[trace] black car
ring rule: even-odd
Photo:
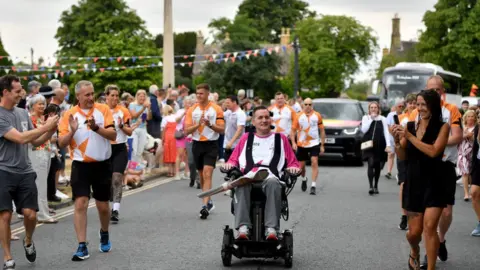
[[[356,100],[333,98],[313,99],[313,106],[314,110],[320,113],[322,117],[326,135],[325,146],[325,153],[318,158],[321,159],[353,161],[356,164],[363,165],[362,156],[362,152],[360,147],[363,134],[360,128],[362,118],[365,113],[360,102]]]

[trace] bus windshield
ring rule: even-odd
[[[395,70],[393,71],[385,72],[383,75],[383,82],[388,92],[388,102],[390,106],[393,106],[397,100],[404,99],[408,93],[417,93],[422,90],[423,90],[429,77],[433,75],[433,71],[407,70]]]

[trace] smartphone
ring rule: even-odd
[[[148,114],[144,113],[142,115],[142,120],[144,123],[147,119],[147,115]]]
[[[393,118],[394,116],[394,121],[396,125],[400,125],[399,119],[398,115],[394,115]]]

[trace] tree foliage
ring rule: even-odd
[[[63,12],[60,19],[61,24],[55,36],[58,40],[60,49],[58,53],[59,56],[75,56],[79,57],[92,56],[117,56],[128,57],[128,59],[100,59],[96,62],[85,60],[81,61],[69,60],[62,60],[60,64],[89,64],[89,72],[79,72],[61,79],[72,86],[80,79],[88,79],[94,82],[96,91],[102,91],[107,84],[115,83],[122,89],[133,93],[140,88],[146,89],[152,84],[161,85],[161,68],[122,69],[130,66],[158,64],[161,58],[147,59],[132,58],[132,56],[156,56],[161,55],[161,50],[156,48],[153,39],[146,29],[144,21],[137,15],[135,11],[131,10],[123,0],[80,0],[78,5],[74,5],[68,10]],[[108,71],[108,67],[113,68]]]
[[[349,97],[353,99],[362,100],[366,100],[368,91],[370,86],[370,83],[367,79],[366,81],[362,81],[353,83],[349,86],[346,92]]]
[[[450,71],[460,73],[463,78],[464,94],[468,94],[471,83],[480,83],[478,75],[480,72],[480,2],[473,0],[439,0],[433,11],[427,11],[424,15],[423,20],[427,29],[421,35],[417,48],[419,55],[423,61],[437,64]]]
[[[361,62],[367,62],[374,54],[378,49],[376,37],[373,36],[373,29],[362,25],[352,17],[342,16],[335,16],[325,15],[318,19],[312,18],[308,18],[298,23],[295,33],[299,38],[300,46],[299,64],[300,70],[300,82],[302,87],[312,89],[319,88],[319,91],[315,94],[319,97],[337,97],[344,88],[345,81],[349,79],[358,71]]]
[[[316,13],[308,9],[309,3],[299,0],[245,0],[239,5],[238,15],[242,15],[253,20],[258,31],[261,37],[261,41],[272,43],[278,43],[280,40],[281,27],[286,27],[293,28],[293,25],[299,21],[307,17],[314,17]]]
[[[85,56],[89,48],[86,42],[99,40],[101,34],[110,34],[114,35],[120,32],[125,32],[132,36],[149,37],[150,35],[146,29],[144,21],[137,15],[135,11],[129,8],[124,0],[80,0],[78,5],[73,5],[70,9],[63,12],[60,18],[61,25],[57,30],[55,37],[58,41],[60,51],[59,56]]]
[[[223,17],[218,19],[214,19],[210,22],[208,26],[211,30],[212,36],[213,34],[215,42],[221,42],[225,40],[227,32],[230,36],[230,40],[240,41],[240,40],[252,42],[257,42],[261,39],[261,35],[256,24],[255,20],[251,19],[246,16],[242,15],[237,15],[233,21],[227,18]]]
[[[13,65],[12,61],[8,58],[9,55],[4,48],[3,43],[1,37],[0,38],[0,58],[1,56],[0,62],[0,66],[7,66],[9,67]],[[2,76],[6,74],[4,71],[4,68],[0,68],[0,76]]]
[[[174,55],[188,55],[195,54],[196,47],[197,35],[195,32],[184,32],[180,33],[174,33]],[[178,66],[176,68],[176,73],[175,78],[176,84],[185,84],[185,82],[190,80],[187,84],[191,85],[191,79],[193,67],[189,67],[188,65],[182,66],[184,67]],[[157,48],[163,48],[163,34],[158,34],[155,38],[155,43]],[[189,61],[182,58],[175,58],[175,61],[185,62]]]

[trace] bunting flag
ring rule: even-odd
[[[94,72],[92,73],[101,72],[99,73],[116,71],[128,69],[163,68],[163,63],[161,62],[150,64],[131,66],[111,67],[97,67],[95,64],[91,65],[87,64],[77,65],[78,69],[72,68],[64,69],[62,65],[57,68],[46,68],[42,67],[37,70],[27,69],[22,69],[14,67],[3,69],[6,73],[22,72],[25,71],[31,72],[36,71],[47,71],[52,73],[36,74],[27,75],[20,77],[26,81],[43,78],[47,78],[49,79],[73,75],[80,73]],[[244,59],[248,60],[259,56],[254,50],[251,57],[247,57],[247,52],[234,53],[230,54],[221,54],[222,58],[214,59],[213,56],[206,60],[186,62],[180,62],[174,63],[175,68],[179,66],[183,67],[187,66],[191,67],[195,64],[206,64],[212,62],[218,64],[230,62],[234,64],[237,60],[241,61]]]
[[[44,68],[49,68],[53,66],[60,67],[60,66],[67,67],[72,67],[76,65],[84,65],[82,64],[61,64],[60,60],[71,60],[84,61],[96,63],[100,60],[106,60],[119,63],[129,61],[129,60],[134,64],[137,60],[150,59],[162,59],[164,56],[86,56],[78,57],[80,56],[62,57],[57,58],[53,57],[41,57],[49,64],[46,66],[39,66],[34,63],[33,70]],[[228,52],[217,54],[204,54],[176,55],[173,57],[186,59],[193,58],[200,60],[204,59],[208,60],[212,59],[212,61],[217,60],[217,56],[220,60],[233,55],[235,58],[239,55],[248,59],[251,55],[257,56],[259,52],[263,57],[267,52],[270,56],[272,52],[281,53],[286,53],[288,48],[289,49],[293,47],[290,45],[277,45],[273,47],[268,47],[252,50],[233,52]],[[22,57],[0,56],[0,59],[4,58],[8,58],[8,60],[17,61],[30,61],[30,57]],[[17,66],[25,70],[28,68],[32,69],[32,66]],[[5,66],[1,66],[0,68],[8,68]]]
[[[471,89],[470,93],[470,97],[475,97],[477,96],[478,86],[477,86],[474,84],[473,83]]]

